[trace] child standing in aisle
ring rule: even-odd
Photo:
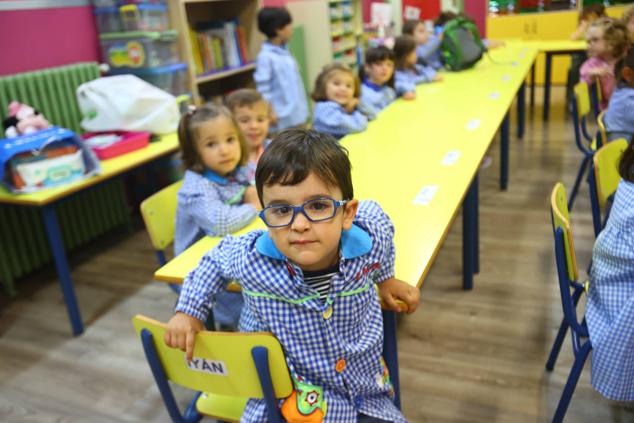
[[[232,113],[234,118],[243,137],[246,141],[248,149],[248,160],[247,164],[249,181],[254,181],[257,163],[264,150],[270,143],[268,136],[270,121],[271,108],[268,102],[264,100],[261,94],[254,89],[237,89],[229,95],[226,100],[227,106]]]
[[[432,67],[417,64],[416,47],[416,41],[412,36],[406,35],[396,37],[393,49],[395,57],[395,64],[396,68],[395,75],[395,86],[397,94],[401,96],[405,99],[412,99],[416,97],[415,89],[417,84],[438,81],[442,80],[442,76],[438,74]]]
[[[605,109],[611,96],[616,84],[616,79],[614,73],[615,64],[623,57],[627,50],[628,46],[627,33],[625,27],[621,22],[614,19],[605,17],[595,21],[592,23],[586,33],[586,37],[588,44],[588,54],[589,58],[582,65],[580,71],[580,79],[589,84],[595,83],[597,78],[601,88],[602,100],[600,106],[601,110]]]
[[[296,127],[305,125],[308,117],[308,106],[304,86],[299,72],[297,63],[287,48],[287,44],[292,35],[292,19],[287,9],[276,7],[263,7],[258,14],[258,29],[268,38],[263,44],[257,57],[254,78],[258,90],[273,108],[274,114],[272,132],[278,132],[288,128]]]
[[[394,88],[394,69],[395,59],[393,51],[384,46],[367,48],[365,55],[365,62],[363,66],[360,70],[360,78],[362,82],[361,89],[361,102],[364,108],[368,110],[371,114],[376,116],[381,110],[396,99],[396,92]]]
[[[178,193],[178,200],[175,230],[175,255],[179,254],[203,236],[222,236],[241,229],[255,218],[260,207],[255,187],[250,185],[244,165],[247,158],[246,147],[230,113],[225,107],[208,104],[189,111],[183,115],[179,124],[178,133],[183,162],[186,169],[182,186]],[[218,323],[233,327],[237,326],[243,302],[241,294],[222,291],[215,296],[214,317]]]
[[[429,66],[435,70],[439,70],[443,68],[440,51],[443,34],[441,29],[438,35],[433,34],[428,31],[424,22],[419,20],[408,20],[403,25],[402,31],[404,35],[409,35],[413,37],[416,43],[416,52],[417,62],[422,65]]]
[[[334,63],[324,67],[317,78],[312,96],[315,103],[313,114],[313,129],[323,133],[327,133],[338,139],[350,133],[365,131],[368,124],[368,117],[361,109],[359,101],[360,93],[360,83],[353,71],[346,64]]]

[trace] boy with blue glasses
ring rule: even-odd
[[[401,311],[396,299],[405,302],[409,313],[415,311],[419,300],[418,289],[394,278],[394,228],[389,218],[376,203],[354,200],[349,161],[346,151],[331,136],[308,130],[289,130],[280,134],[261,157],[256,173],[256,186],[263,209],[260,215],[269,231],[255,231],[240,237],[226,236],[218,246],[204,256],[197,268],[186,277],[174,317],[168,323],[165,339],[166,344],[186,351],[187,358],[192,359],[195,333],[202,329],[211,305],[211,298],[233,279],[240,282],[245,302],[239,328],[243,331],[271,331],[283,346],[295,387],[293,394],[282,403],[281,412],[288,422],[304,416],[312,421],[343,422],[402,422],[406,420],[392,401],[393,392],[385,364],[382,359],[383,331],[381,308],[374,288],[377,284],[381,298],[392,310]],[[265,402],[251,399],[245,409],[241,421],[266,422]]]

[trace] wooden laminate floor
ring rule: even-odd
[[[554,183],[561,179],[570,189],[581,157],[573,146],[570,122],[563,117],[563,89],[555,87],[550,125],[542,125],[540,106],[529,119],[524,140],[511,139],[511,178],[508,192],[498,191],[499,157],[497,141],[492,147],[493,166],[481,172],[480,205],[481,270],[472,292],[461,291],[461,218],[457,219],[422,289],[421,306],[415,315],[401,319],[398,331],[403,410],[411,422],[535,422],[550,421],[572,363],[568,339],[553,374],[544,372],[544,363],[562,316],[558,297],[547,199]],[[19,282],[19,297],[11,302],[0,296],[0,422],[164,422],[169,421],[130,323],[132,315],[140,312],[162,320],[168,320],[176,297],[165,285],[151,281],[156,262],[145,233],[141,227],[133,233],[113,234],[71,255],[71,263],[78,299],[87,328],[85,335],[73,339],[54,270],[50,268]],[[567,415],[567,422],[634,422],[634,406],[606,401],[590,387],[588,364],[577,388]],[[573,215],[573,227],[581,268],[586,268],[593,242],[587,186],[582,187]],[[179,389],[177,396],[185,403],[189,393]]]

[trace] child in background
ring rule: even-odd
[[[602,98],[600,108],[603,111],[606,107],[616,84],[616,79],[614,73],[615,64],[623,57],[627,50],[628,46],[627,35],[625,27],[622,23],[614,19],[605,17],[595,21],[590,26],[586,33],[586,37],[588,44],[588,52],[589,58],[582,65],[580,71],[580,79],[589,84],[594,84],[598,78],[601,89]]]
[[[634,4],[623,12],[622,21],[626,27],[628,34],[628,39],[630,44],[634,44]]]
[[[179,124],[178,135],[183,161],[186,168],[183,184],[178,193],[178,200],[175,230],[175,254],[177,255],[205,235],[222,236],[241,229],[255,218],[260,207],[255,188],[249,184],[244,165],[247,159],[246,146],[229,111],[225,107],[207,104],[203,106],[189,111],[183,115]],[[221,291],[215,297],[214,316],[217,323],[233,327],[237,326],[243,302],[241,294]]]
[[[599,233],[593,249],[589,288],[586,305],[586,318],[592,349],[591,381],[594,388],[607,398],[619,401],[634,401],[634,332],[632,328],[634,324],[634,141],[630,140],[629,145],[621,157],[619,165],[620,180],[605,228]]]
[[[270,142],[268,135],[269,130],[271,109],[269,103],[255,90],[246,88],[237,90],[228,95],[226,102],[227,106],[232,113],[234,118],[243,137],[246,141],[248,149],[248,160],[247,164],[248,172],[248,178],[251,182],[255,180],[255,172],[258,160]]]
[[[605,12],[605,8],[603,4],[596,3],[584,6],[579,16],[579,21],[578,26],[575,31],[571,34],[570,39],[573,40],[580,40],[585,39],[586,32],[589,28],[592,23],[600,18],[607,16]]]
[[[415,90],[417,84],[430,82],[441,81],[442,77],[431,66],[424,66],[416,63],[417,59],[416,52],[416,41],[411,35],[403,35],[396,38],[393,49],[395,57],[395,64],[396,68],[395,75],[395,86],[397,94],[405,99],[414,99],[416,95]]]
[[[254,78],[258,90],[272,106],[274,114],[271,130],[277,132],[290,128],[305,125],[308,117],[308,106],[304,86],[299,72],[297,63],[287,48],[287,44],[292,35],[292,19],[287,9],[275,7],[263,7],[258,14],[258,29],[268,38],[263,44],[257,57]]]
[[[313,113],[313,129],[320,132],[329,134],[338,139],[350,133],[361,132],[367,128],[369,118],[361,111],[359,102],[360,92],[360,84],[358,78],[348,66],[338,63],[333,63],[324,67],[316,79],[314,91],[312,97],[315,102]]]
[[[403,25],[402,31],[404,35],[410,35],[416,40],[416,50],[417,62],[422,65],[429,66],[436,70],[442,69],[443,65],[441,59],[440,46],[442,42],[443,33],[441,29],[438,35],[432,34],[428,31],[424,22],[419,20],[408,20]]]
[[[630,140],[634,134],[634,49],[629,49],[625,58],[616,65],[616,73],[620,78],[617,87],[613,93],[607,108],[604,118],[608,140],[611,141],[620,138],[624,138]]]
[[[393,51],[384,46],[367,48],[365,55],[365,62],[362,68],[360,68],[361,90],[361,100],[364,110],[368,110],[371,114],[376,116],[379,112],[396,99],[396,92],[394,88],[394,67],[395,59]]]
[[[239,329],[246,332],[271,331],[282,345],[295,388],[280,408],[285,421],[322,421],[325,413],[327,421],[340,423],[365,422],[405,422],[405,418],[393,402],[393,391],[382,355],[383,345],[383,322],[379,296],[392,310],[401,311],[397,298],[406,303],[408,313],[414,312],[419,301],[420,290],[394,278],[394,225],[377,203],[354,199],[349,160],[345,149],[331,136],[310,130],[287,130],[278,135],[260,159],[256,176],[256,185],[263,207],[260,215],[269,230],[254,231],[240,237],[229,236],[203,257],[197,268],[186,277],[174,315],[167,325],[164,341],[167,345],[185,350],[188,361],[192,359],[196,333],[202,330],[209,305],[209,297],[220,291],[230,280],[240,280],[246,302]],[[264,400],[249,399],[241,418],[242,422],[264,422],[268,420]]]

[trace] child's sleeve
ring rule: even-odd
[[[426,44],[419,44],[416,49],[416,53],[418,58],[428,61],[431,56],[438,50],[442,42],[441,37],[434,36],[430,36]]]
[[[341,111],[339,106],[329,102],[327,103],[321,102],[316,108],[314,116],[314,127],[318,130],[328,133],[338,133],[336,134],[362,132],[367,128],[368,118],[359,111],[355,109],[353,113],[349,114]]]
[[[226,204],[222,201],[214,187],[207,184],[200,184],[198,192],[185,195],[179,197],[179,201],[184,203],[183,209],[191,216],[197,226],[210,236],[223,236],[241,229],[249,223],[256,217],[257,213],[256,209],[250,204],[244,204],[232,205]]]
[[[580,69],[580,79],[585,82],[589,84],[593,83],[592,76],[588,73],[595,67],[591,61],[591,59],[587,59],[582,65]]]
[[[425,66],[417,64],[416,63],[415,67],[417,74],[415,78],[416,84],[421,83],[432,82],[437,73],[431,66]]]
[[[366,89],[362,88],[361,92],[361,96],[359,102],[359,109],[371,120],[375,119],[378,114],[379,110],[374,106],[371,95],[366,93]]]
[[[396,93],[399,97],[408,92],[415,92],[416,87],[414,82],[409,78],[405,72],[401,71],[397,71],[395,74],[395,85]]]
[[[254,80],[256,84],[257,91],[261,93],[264,98],[270,103],[272,102],[273,86],[272,82],[273,76],[273,71],[270,60],[263,54],[258,54],[256,61],[256,69],[253,75]]]
[[[197,267],[186,276],[175,311],[184,313],[202,321],[206,320],[212,305],[212,297],[219,292],[231,281],[238,278],[238,273],[233,264],[244,254],[245,237],[235,237],[228,235],[216,247],[203,256]]]
[[[370,201],[363,201],[359,204],[359,208],[355,219],[355,223],[362,227],[369,233],[373,240],[373,252],[381,265],[376,280],[379,283],[394,277],[395,273],[394,268],[395,256],[394,235],[395,231],[393,223],[389,217],[376,202]]]

